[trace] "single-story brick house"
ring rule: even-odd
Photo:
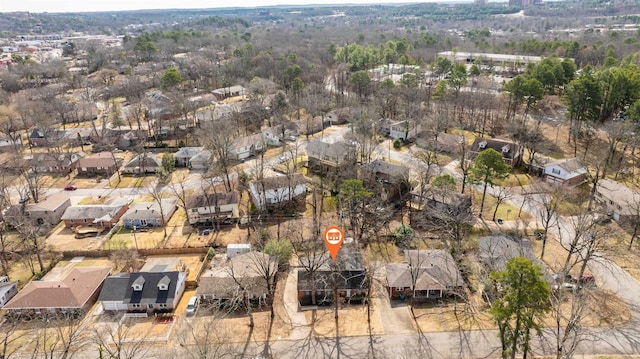
[[[85,311],[93,305],[99,294],[105,279],[111,272],[112,267],[74,267],[63,277],[49,280],[46,276],[43,280],[33,281],[24,286],[3,308],[17,315],[22,314],[72,313]]]
[[[447,250],[405,250],[405,263],[386,264],[387,280],[387,289],[390,297],[397,298],[413,297],[417,299],[425,299],[440,298],[451,295],[459,295],[463,294],[464,281],[454,259]]]
[[[129,206],[132,201],[128,199],[114,199],[107,204],[87,205],[76,205],[68,207],[61,218],[64,222],[67,228],[73,228],[79,226],[88,226],[99,227],[107,229],[116,225],[122,216],[129,208]]]
[[[177,199],[162,199],[160,206],[157,201],[149,202],[134,202],[122,217],[123,227],[128,228],[139,227],[161,227],[165,226],[176,211]]]

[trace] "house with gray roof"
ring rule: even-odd
[[[131,201],[130,199],[115,199],[106,204],[84,205],[75,205],[67,208],[61,218],[64,222],[67,228],[74,228],[80,226],[96,227],[105,229],[109,229],[116,225],[122,216],[129,208]]]
[[[177,306],[185,289],[187,273],[179,271],[161,271],[121,273],[106,278],[98,299],[101,303],[104,310],[109,311],[148,312],[172,312]]]
[[[357,247],[344,243],[334,261],[326,251],[311,257],[301,257],[297,273],[298,279],[297,283],[298,299],[301,306],[310,305],[315,294],[317,304],[327,303],[335,300],[333,291],[336,287],[339,298],[349,301],[358,299],[363,300],[368,290],[369,283],[367,279],[363,258]],[[305,268],[316,267],[313,276]]]
[[[205,151],[204,147],[181,147],[174,155],[175,162],[177,167],[186,167],[191,168],[191,159],[197,155]],[[211,151],[207,151],[210,155],[211,155]]]
[[[72,153],[57,153],[53,152],[49,153],[36,153],[26,157],[27,161],[34,172],[40,173],[44,173],[67,174],[73,171],[76,167],[79,160],[85,157],[85,153],[80,151]]]
[[[424,131],[419,133],[416,142],[416,146],[430,151],[434,151],[440,153],[456,154],[460,151],[462,146],[464,143],[464,136],[452,134],[448,133],[429,131]]]
[[[161,199],[159,205],[157,201],[149,202],[137,202],[132,204],[122,217],[123,227],[127,228],[156,227],[161,227],[166,226],[172,216],[175,212],[177,207],[177,199]]]
[[[71,202],[68,193],[64,192],[60,192],[51,195],[42,200],[37,203],[33,203],[27,204],[25,211],[28,215],[28,219],[32,221],[36,225],[47,225],[52,227],[58,224],[67,208],[71,207]]]
[[[563,159],[548,163],[544,167],[544,178],[548,183],[555,184],[559,184],[567,186],[576,186],[586,182],[588,173],[585,164],[577,158],[570,158],[566,159]]]
[[[509,141],[494,139],[483,138],[477,137],[469,149],[470,157],[475,157],[481,152],[489,148],[493,149],[502,154],[505,163],[512,167],[517,167],[522,162],[523,150],[521,146]]]
[[[211,267],[203,273],[200,278],[198,288],[196,294],[201,300],[210,301],[225,301],[242,299],[246,293],[251,300],[261,303],[267,298],[269,291],[266,280],[267,277],[274,278],[278,268],[278,261],[263,252],[252,251],[247,253],[241,254],[222,262],[212,262]],[[274,288],[275,282],[270,284]]]
[[[531,260],[535,263],[540,264],[534,253],[530,241],[514,237],[504,234],[493,234],[493,235],[482,237],[478,240],[480,251],[480,258],[489,271],[503,271],[506,267],[506,263],[511,259],[515,257],[523,257]]]
[[[420,124],[404,120],[406,121],[398,121],[391,124],[389,131],[389,136],[393,139],[399,139],[405,141],[415,139],[417,135],[420,131]]]
[[[637,191],[633,190],[621,183],[610,179],[603,179],[598,182],[595,195],[596,199],[606,210],[612,214],[612,218],[617,221],[622,221],[631,220],[639,215],[640,215],[640,195]]]
[[[434,250],[404,250],[405,263],[391,263],[386,265],[388,295],[393,298],[399,298],[412,297],[416,299],[431,299],[454,295],[463,295],[464,281],[455,261],[447,250],[438,249]]]
[[[266,150],[267,145],[262,133],[257,133],[249,136],[245,136],[235,139],[229,146],[229,150],[228,155],[230,159],[238,161],[242,161],[263,151]]]
[[[98,175],[105,176],[110,176],[116,172],[122,160],[115,158],[111,152],[106,151],[94,154],[88,157],[81,158],[77,163],[77,171],[79,175],[90,176],[94,176]]]
[[[161,160],[155,154],[151,153],[143,153],[136,156],[124,165],[120,171],[124,174],[137,174],[142,175],[148,173],[157,173],[161,169],[162,165]]]
[[[195,170],[207,170],[211,164],[213,155],[211,151],[207,150],[204,150],[199,153],[193,156],[189,161],[189,165],[190,169]]]
[[[29,142],[30,146],[35,147],[42,147],[46,148],[55,145],[63,145],[65,141],[66,131],[59,130],[51,128],[34,128],[29,136]]]
[[[470,216],[471,212],[472,200],[470,194],[463,194],[447,190],[443,190],[430,185],[419,185],[410,192],[411,196],[411,205],[414,209],[426,211],[428,215],[434,218],[439,218],[446,219],[454,217],[462,218],[462,216]]]
[[[212,93],[215,96],[216,100],[221,101],[228,98],[232,97],[243,96],[246,94],[246,89],[242,86],[238,85],[234,85],[213,90]]]
[[[269,206],[277,205],[291,202],[292,200],[305,194],[307,189],[306,185],[307,181],[306,177],[298,173],[286,176],[284,175],[281,176],[267,177],[263,179],[250,182],[249,186],[251,199],[254,205],[260,210],[264,210]]]
[[[230,191],[232,192],[203,194],[193,195],[186,198],[186,210],[189,216],[189,221],[191,225],[209,225],[226,222],[230,223],[236,221],[239,217],[239,212],[240,194],[235,191]]]
[[[380,193],[381,199],[385,201],[390,201],[401,200],[408,196],[411,188],[409,181],[409,177],[410,171],[408,167],[387,162],[380,160],[376,160],[367,164],[360,165],[361,177],[365,186],[376,193]]]
[[[341,176],[345,178],[352,177],[350,174],[355,174],[356,157],[355,156],[356,152],[354,147],[343,141],[332,143],[328,143],[318,139],[314,139],[308,143],[306,149],[308,160],[308,167],[311,172],[319,174],[332,174]]]

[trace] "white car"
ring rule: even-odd
[[[186,314],[188,315],[194,315],[198,305],[198,297],[196,296],[192,296],[189,300],[189,301],[186,308]]]

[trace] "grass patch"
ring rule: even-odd
[[[470,146],[475,140],[475,138],[480,137],[479,133],[474,132],[460,129],[456,128],[451,128],[447,130],[447,133],[457,135],[464,136]],[[486,138],[490,138],[490,136],[486,134],[482,137]]]
[[[515,187],[524,186],[528,185],[530,177],[528,174],[520,173],[516,173],[509,175],[506,179],[500,182],[499,185],[505,187]]]
[[[135,176],[121,176],[121,180],[118,184],[117,180],[109,185],[113,188],[137,188],[145,186],[151,183],[155,180],[155,176],[147,176],[143,177]]]
[[[518,218],[518,216],[520,209],[517,207],[510,204],[505,201],[503,201],[500,205],[496,214],[496,219],[501,218],[504,220],[517,220],[515,219],[527,220],[532,218],[531,214],[523,210]],[[495,197],[487,193],[484,204],[484,207],[482,217],[487,220],[492,220],[497,201]],[[480,206],[482,197],[482,193],[478,191],[471,191],[474,213],[478,213]]]
[[[403,262],[404,258],[400,253],[399,249],[395,244],[386,242],[388,243],[371,243],[368,247],[366,251],[366,255],[370,261],[382,261],[390,263],[399,263]]]
[[[559,203],[558,209],[558,213],[562,216],[573,216],[586,211],[589,199],[590,189],[588,184],[584,184],[575,188],[566,195]],[[554,197],[557,197],[557,194],[553,194]]]
[[[78,205],[92,205],[105,204],[108,200],[112,199],[109,197],[104,196],[106,197],[85,197],[81,199],[78,203]]]
[[[323,200],[323,207],[322,211],[325,212],[335,212],[337,207],[337,198],[333,197],[324,197]]]

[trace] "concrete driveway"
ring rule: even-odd
[[[304,313],[298,310],[299,306],[297,288],[297,259],[294,257],[291,262],[289,271],[285,285],[283,303],[291,323],[291,332],[288,340],[299,340],[308,337],[310,333],[310,327],[308,324]]]
[[[415,333],[415,329],[414,322],[411,316],[407,303],[396,300],[391,300],[387,294],[386,285],[386,268],[380,263],[374,277],[374,284],[373,299],[382,319],[383,329],[385,335],[398,335]]]

